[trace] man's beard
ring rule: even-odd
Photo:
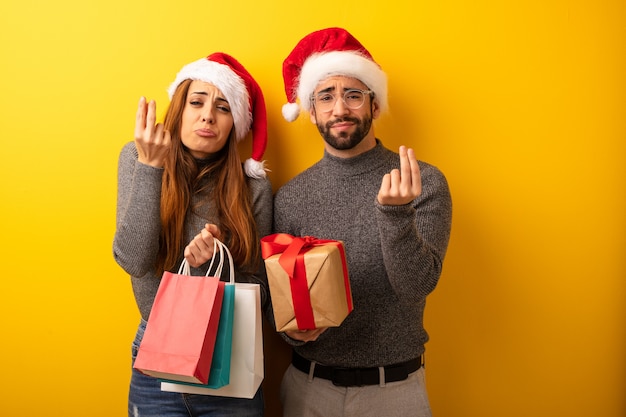
[[[358,145],[365,137],[371,129],[372,122],[372,118],[370,115],[366,115],[362,120],[351,117],[345,117],[329,121],[325,124],[316,123],[318,129],[326,143],[335,149],[340,150],[346,150],[351,149]],[[340,132],[338,136],[331,135],[331,128],[334,124],[347,121],[348,122],[354,123],[356,128],[352,134],[348,134],[347,132]]]

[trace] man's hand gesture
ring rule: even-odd
[[[400,169],[394,169],[389,173],[384,175],[377,199],[381,205],[393,205],[395,206],[408,204],[421,194],[422,189],[421,184],[421,177],[419,167],[413,149],[408,149],[404,146],[400,146],[399,150],[400,162]]]

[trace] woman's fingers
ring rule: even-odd
[[[184,251],[184,256],[191,267],[199,267],[209,261],[213,256],[213,252],[214,246],[213,241],[214,237],[205,227],[198,235],[197,234],[187,246]]]
[[[139,101],[137,110],[136,114],[135,129],[134,137],[136,140],[141,138],[142,140],[146,125],[146,114],[147,110],[145,97],[141,97]]]
[[[156,103],[153,99],[146,103],[145,97],[141,97],[138,106],[135,125],[135,142],[137,149],[139,162],[156,167],[163,167],[168,153],[171,146],[171,139],[170,132],[166,131],[161,123],[156,124]]]

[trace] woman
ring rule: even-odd
[[[214,237],[226,242],[234,258],[237,282],[260,282],[263,305],[268,299],[258,240],[271,232],[272,214],[272,191],[261,160],[267,139],[264,99],[259,86],[245,69],[234,58],[222,53],[216,53],[182,67],[168,91],[171,100],[163,124],[156,124],[156,103],[140,98],[136,117],[135,140],[123,147],[119,160],[118,180],[117,225],[114,241],[114,256],[119,265],[130,275],[135,298],[142,317],[133,346],[133,363],[140,344],[163,271],[177,271],[184,257],[190,263],[193,275],[205,275],[212,255]],[[253,400],[162,392],[158,380],[132,369],[128,408],[128,416],[262,416],[264,406],[260,388]],[[237,148],[237,142],[244,138],[252,130],[252,157],[242,164]]]

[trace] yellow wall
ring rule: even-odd
[[[616,0],[445,1],[387,2],[368,0],[329,3],[242,1],[26,1],[8,0],[0,10],[1,193],[0,220],[3,278],[0,293],[0,414],[6,416],[117,416],[125,414],[130,345],[138,318],[127,277],[112,259],[117,155],[123,144],[132,139],[135,106],[141,94],[156,99],[162,111],[166,103],[165,89],[182,65],[219,49],[233,54],[254,74],[265,91],[269,112],[270,143],[267,155],[275,188],[320,157],[322,145],[314,128],[303,118],[289,125],[279,115],[284,99],[281,75],[281,61],[304,33],[335,24],[352,30],[390,75],[390,113],[376,124],[377,134],[392,149],[403,143],[414,147],[419,157],[438,166],[448,175],[454,202],[453,234],[440,285],[429,301],[425,320],[432,339],[427,346],[428,387],[435,416],[489,417],[546,416],[626,416],[626,375],[625,154],[625,2]]]

